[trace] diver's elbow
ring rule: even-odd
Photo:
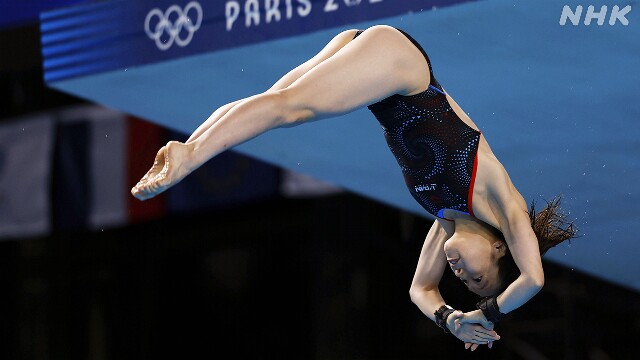
[[[419,300],[418,300],[424,292],[424,289],[421,288],[417,286],[411,286],[409,290],[409,294],[411,301],[416,305]]]
[[[539,275],[537,275],[530,278],[530,283],[529,281],[530,286],[536,293],[540,291],[543,288],[545,281],[544,273]]]

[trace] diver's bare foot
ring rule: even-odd
[[[153,197],[163,192],[180,181],[190,172],[187,168],[186,163],[189,154],[188,145],[175,141],[170,141],[158,151],[153,166],[131,190],[131,194],[140,200],[145,200]]]
[[[158,152],[156,156],[152,167],[140,180],[136,185],[137,188],[143,185],[150,179],[154,177],[159,174],[163,167],[165,162],[164,158],[165,154],[166,146],[162,146]]]

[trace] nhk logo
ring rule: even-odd
[[[564,27],[568,18],[574,26],[579,26],[583,10],[583,5],[577,5],[575,11],[571,9],[568,5],[565,5],[562,10],[559,22],[559,24]],[[597,19],[597,25],[602,26],[606,20],[608,9],[607,5],[601,6],[600,10],[596,12],[594,5],[589,5],[584,18],[584,25],[589,26],[594,19]],[[627,5],[621,9],[617,4],[611,8],[608,22],[610,26],[614,26],[619,21],[622,25],[627,26],[629,23],[625,16],[631,11],[631,6]]]

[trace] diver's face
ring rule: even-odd
[[[504,255],[505,247],[504,243],[499,240],[488,239],[481,236],[472,236],[455,233],[452,237],[445,242],[444,249],[450,267],[454,273],[465,285],[471,291],[481,296],[490,296],[496,294],[500,284],[497,261],[500,257]]]

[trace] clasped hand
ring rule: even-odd
[[[465,313],[456,311],[447,317],[447,326],[452,334],[465,343],[465,349],[469,349],[473,352],[479,345],[486,344],[491,349],[493,342],[501,338],[493,329],[494,324],[486,319],[483,313],[479,310],[469,312]]]

